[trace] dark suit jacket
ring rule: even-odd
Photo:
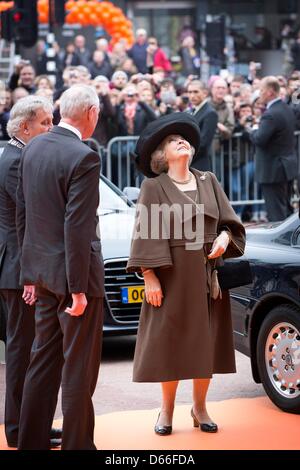
[[[282,101],[277,101],[263,114],[260,124],[259,129],[250,134],[250,138],[256,147],[256,178],[259,183],[275,183],[293,180],[297,175],[297,159],[295,151],[295,140],[294,133],[296,126],[296,119],[293,111],[287,104]]]
[[[200,129],[200,147],[198,152],[195,156],[192,163],[192,167],[202,171],[211,171],[212,165],[210,155],[211,147],[213,139],[215,135],[218,121],[218,114],[208,102],[194,115],[194,117],[198,124]]]
[[[16,226],[16,194],[18,178],[18,169],[21,157],[22,149],[14,146],[8,143],[5,148],[0,158],[0,289],[17,289],[21,288],[19,284],[20,273],[19,258],[19,250]]]
[[[100,160],[98,155],[81,142],[73,132],[60,127],[54,127],[51,132],[36,137],[26,147],[21,160],[17,198],[17,226],[19,242],[21,247],[21,283],[38,285],[58,294],[65,295],[69,293],[86,293],[92,296],[100,297],[104,296],[104,278],[101,245],[96,233],[98,218],[96,214],[99,202],[99,190]]]

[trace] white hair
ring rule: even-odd
[[[105,76],[103,75],[99,75],[95,77],[93,81],[93,83],[95,83],[104,82],[108,84],[109,83],[109,79]]]
[[[7,125],[7,132],[10,137],[16,136],[20,130],[22,123],[34,120],[37,114],[37,111],[41,109],[46,112],[53,113],[53,106],[51,102],[48,98],[41,96],[31,95],[20,99],[12,108],[10,112],[10,116]]]
[[[60,101],[60,113],[62,118],[69,118],[75,120],[80,120],[84,111],[88,110],[90,107],[94,106],[99,107],[99,98],[94,87],[88,85],[76,84],[71,87],[62,94]]]
[[[112,83],[119,76],[123,78],[128,82],[128,77],[126,73],[127,72],[125,72],[121,70],[118,70],[114,72],[111,78]]]
[[[142,35],[143,36],[147,36],[147,32],[144,28],[140,28],[136,30],[136,36]]]

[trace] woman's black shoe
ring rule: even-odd
[[[211,433],[216,433],[218,430],[218,425],[212,422],[210,423],[200,423],[198,419],[195,415],[192,407],[191,411],[191,415],[193,419],[194,427],[198,427],[202,430],[200,431]]]
[[[170,435],[172,432],[172,425],[158,425],[156,424],[154,429],[155,433],[161,436],[163,436]],[[160,413],[159,413],[157,422],[158,421],[160,416]]]

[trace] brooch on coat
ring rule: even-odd
[[[200,176],[200,180],[204,181],[205,179],[206,181],[206,174],[204,174]]]

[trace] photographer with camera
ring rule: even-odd
[[[161,82],[159,98],[160,103],[159,104],[159,110],[160,116],[167,115],[172,113],[178,111],[177,100],[177,95],[174,83],[171,78],[167,78]]]
[[[134,84],[128,84],[122,91],[120,96],[121,102],[116,108],[117,135],[120,136],[128,136],[127,137],[140,135],[144,128],[157,117],[153,109],[145,102],[141,100],[137,88]],[[123,142],[120,146],[113,144],[112,149],[112,155],[113,159],[112,164],[112,181],[120,187],[123,188],[130,183],[133,179],[135,168],[132,161],[130,164],[130,175],[127,174],[127,160],[129,157],[130,152],[134,151],[135,145],[135,141],[131,141],[127,142]],[[118,159],[118,152],[121,152],[121,174],[119,174]]]
[[[112,104],[110,98],[110,93],[109,82],[108,78],[102,75],[98,75],[93,81],[92,84],[95,88],[99,98],[100,110],[97,124],[92,137],[96,139],[102,146],[106,146],[110,138],[111,132],[112,122],[116,114],[115,108]],[[104,157],[105,153],[103,151],[102,162],[102,171],[105,172],[106,168]]]

